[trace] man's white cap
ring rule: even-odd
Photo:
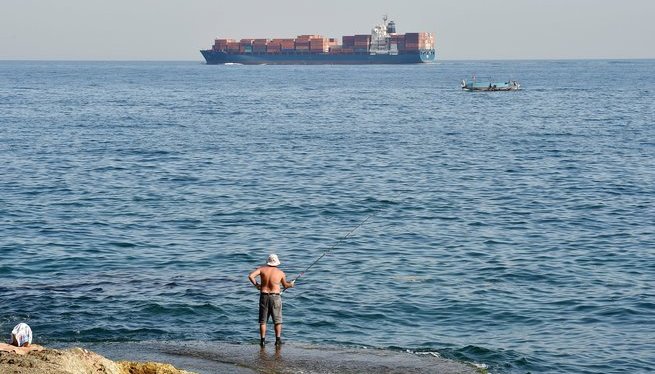
[[[276,266],[280,265],[280,262],[278,256],[275,254],[270,254],[267,261],[267,265],[270,266]]]

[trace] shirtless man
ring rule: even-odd
[[[294,282],[287,282],[284,272],[277,268],[280,263],[277,255],[271,254],[268,258],[266,265],[258,268],[251,272],[248,277],[251,283],[260,291],[259,312],[260,336],[260,344],[263,348],[265,344],[266,325],[269,315],[273,320],[277,347],[282,343],[281,339],[282,323],[282,305],[280,284],[285,288],[294,287]],[[256,277],[260,277],[261,283],[257,283]]]

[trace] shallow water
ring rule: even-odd
[[[195,63],[83,62],[0,62],[0,253],[0,331],[9,331],[17,322],[28,321],[39,343],[188,340],[249,343],[257,341],[256,292],[245,276],[272,252],[279,253],[283,268],[292,279],[326,251],[332,249],[284,295],[285,339],[298,342],[432,352],[456,359],[484,363],[495,373],[648,372],[655,364],[653,338],[655,307],[655,156],[655,95],[654,60],[630,61],[556,61],[454,62],[416,66],[210,66]],[[467,93],[459,90],[459,80],[475,75],[519,80],[525,90],[517,92]],[[365,220],[351,237],[338,241]]]
[[[119,361],[164,362],[200,374],[248,374],[261,373],[350,374],[369,373],[402,374],[412,373],[471,374],[479,373],[478,366],[443,359],[435,353],[426,354],[357,347],[338,347],[323,345],[300,344],[293,342],[274,347],[272,343],[262,347],[257,344],[240,344],[236,343],[188,341],[180,342],[154,341],[121,343],[87,343],[85,346],[113,360]]]

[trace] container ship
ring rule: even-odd
[[[401,64],[428,63],[436,61],[435,38],[434,33],[420,32],[397,34],[395,21],[388,21],[385,15],[382,23],[374,27],[369,34],[342,36],[341,40],[315,35],[300,35],[295,38],[257,39],[216,39],[212,48],[200,51],[208,64],[287,64]]]

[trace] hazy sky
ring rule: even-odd
[[[655,0],[341,0],[316,1],[302,0],[250,0],[232,1],[210,0],[0,0],[0,59],[135,60],[202,60],[199,49],[208,48],[216,37],[244,38],[249,37],[292,37],[298,34],[320,34],[330,37],[368,33],[384,14],[396,21],[398,33],[424,31],[436,32],[438,57],[442,59],[553,59],[576,58],[655,58]]]

